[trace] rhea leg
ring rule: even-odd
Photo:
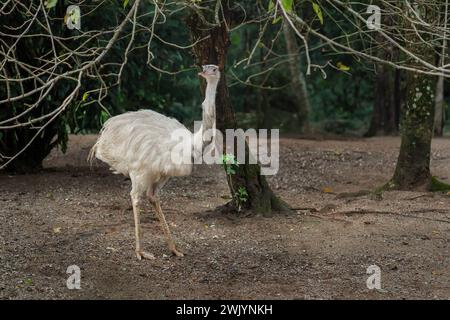
[[[182,257],[184,254],[176,249],[176,246],[171,234],[167,223],[164,215],[161,208],[159,199],[155,199],[152,203],[154,207],[162,228],[165,235],[169,250],[176,256]]]
[[[165,235],[169,250],[176,256],[183,257],[183,253],[177,250],[169,228],[164,215],[161,208],[160,201],[158,198],[157,194],[167,180],[166,178],[159,183],[153,189],[148,191],[148,196],[151,203],[155,210],[157,216],[161,224],[161,228],[162,228]]]
[[[148,253],[144,251],[142,251],[141,246],[141,237],[140,214],[140,194],[132,190],[131,195],[135,224],[135,237],[136,243],[135,252],[138,259],[140,260],[143,258],[150,259],[154,259],[154,256],[150,253]]]

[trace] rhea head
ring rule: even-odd
[[[218,81],[220,78],[220,73],[219,68],[217,65],[213,65],[212,64],[208,65],[203,65],[202,68],[202,72],[198,73],[201,76],[205,78],[205,79],[209,81],[214,80]]]

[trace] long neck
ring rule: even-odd
[[[203,147],[206,143],[211,142],[214,138],[214,131],[213,136],[210,141],[204,141],[204,134],[207,130],[211,129],[215,129],[216,115],[216,108],[215,103],[216,93],[218,82],[217,80],[207,81],[207,85],[205,93],[205,98],[202,104],[202,123],[200,128],[194,134],[194,142],[193,146],[194,154],[194,158],[196,158],[202,154]]]
[[[202,131],[204,132],[207,130],[215,128],[216,114],[216,107],[215,103],[218,80],[212,80],[207,82],[207,85],[205,93],[205,98],[202,104],[203,113],[202,114]]]

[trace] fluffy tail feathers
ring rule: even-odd
[[[90,166],[91,168],[94,160],[95,160],[98,144],[98,140],[91,149],[88,155],[87,160],[89,162]]]

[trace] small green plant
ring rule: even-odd
[[[248,201],[248,193],[245,187],[239,186],[237,190],[235,190],[233,184],[231,176],[236,173],[239,167],[239,163],[232,154],[223,154],[221,158],[227,177],[227,181],[230,187],[238,212],[240,212],[243,203]]]
[[[239,165],[239,162],[235,159],[234,155],[230,154],[223,154],[221,157],[222,163],[224,167],[227,174],[228,175],[235,174],[237,169]]]
[[[240,211],[242,203],[244,203],[248,201],[248,193],[245,187],[240,186],[237,191],[235,195],[237,200],[238,207],[238,211]]]
[[[246,202],[248,199],[248,194],[246,188],[241,186],[240,188],[239,186],[237,193],[236,193],[238,197],[241,202]]]

